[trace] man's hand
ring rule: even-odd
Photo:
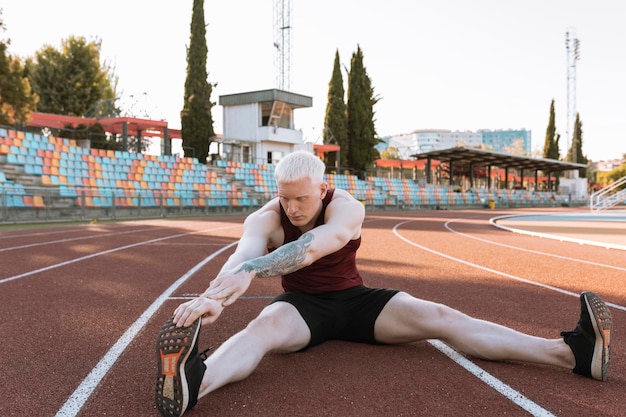
[[[249,286],[253,277],[253,273],[247,271],[241,265],[232,271],[223,271],[211,282],[209,287],[203,294],[204,297],[214,300],[221,300],[223,308],[232,304],[245,292]]]
[[[201,296],[182,304],[178,306],[174,312],[174,318],[173,322],[179,327],[187,327],[194,323],[194,322],[198,317],[202,317],[202,325],[213,323],[219,317],[223,310],[222,302],[219,300],[214,300]]]

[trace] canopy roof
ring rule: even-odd
[[[496,152],[476,148],[457,147],[442,150],[438,150],[411,155],[418,160],[426,159],[431,160],[437,160],[442,162],[467,163],[481,165],[496,166],[500,168],[511,168],[529,170],[538,170],[546,172],[558,172],[586,168],[586,165],[577,163],[565,162],[551,159],[535,158]]]
[[[166,128],[170,139],[175,138],[181,139],[181,134],[180,130],[168,128],[168,122],[161,120],[153,120],[130,117],[116,117],[99,119],[51,114],[32,112],[31,119],[28,125],[35,127],[63,129],[69,127],[76,128],[80,125],[91,125],[97,123],[101,124],[105,131],[114,134],[122,134],[124,124],[126,124],[126,131],[128,135],[137,137],[140,134],[145,137],[163,137]]]

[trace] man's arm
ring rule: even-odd
[[[203,295],[213,299],[225,300],[223,305],[228,306],[244,293],[254,277],[266,277],[284,275],[300,269],[329,254],[337,251],[347,244],[349,240],[359,237],[365,212],[362,204],[345,192],[337,189],[338,194],[327,207],[325,224],[315,228],[305,233],[297,240],[281,246],[271,253],[251,259],[243,261],[229,273],[217,277]]]
[[[224,264],[221,269],[220,273],[232,270],[243,262],[262,256],[266,253],[272,236],[280,227],[280,218],[278,213],[271,208],[272,203],[269,204],[257,211],[249,215],[244,222],[242,235],[234,252]]]
[[[230,271],[244,261],[256,258],[263,255],[267,250],[267,245],[274,229],[280,227],[280,220],[278,215],[271,207],[271,202],[248,216],[244,222],[244,229],[235,251],[223,265],[218,276],[228,276]],[[214,322],[221,315],[226,297],[207,297],[208,288],[203,295],[181,304],[174,310],[174,323],[180,327],[190,326],[198,317],[203,317],[203,324],[208,324]],[[247,288],[247,284],[243,290]]]

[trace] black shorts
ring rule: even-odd
[[[279,301],[288,302],[296,308],[307,324],[311,333],[311,339],[306,348],[316,345],[331,339],[375,344],[374,329],[375,322],[383,308],[392,297],[400,291],[389,289],[370,288],[363,286],[358,286],[344,290],[317,294],[310,294],[299,292],[286,292],[274,298],[270,304]]]

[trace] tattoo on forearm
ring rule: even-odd
[[[305,259],[306,252],[313,240],[314,236],[310,233],[305,233],[297,240],[284,245],[270,253],[261,257],[253,259],[242,264],[241,270],[250,271],[257,271],[256,277],[269,277],[278,276],[290,273],[300,269],[302,263]]]

